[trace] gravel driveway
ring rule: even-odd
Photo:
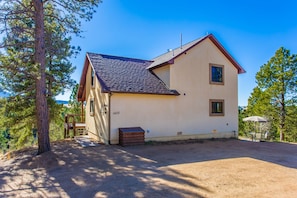
[[[83,148],[73,141],[64,141],[52,143],[52,151],[38,156],[32,155],[33,151],[29,149],[17,154],[14,158],[0,161],[0,197],[154,197],[281,197],[297,197],[297,144],[260,142],[253,142],[229,139],[231,140],[204,140],[188,142],[174,142],[159,144],[150,144],[128,147],[100,145],[96,147]]]

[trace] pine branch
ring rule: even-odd
[[[34,41],[27,41],[25,42],[20,43],[10,44],[6,43],[0,44],[0,48],[5,48],[16,47],[20,47],[24,46],[25,43],[27,46],[32,46],[30,47],[34,46]]]

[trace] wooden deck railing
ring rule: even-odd
[[[70,136],[70,130],[73,130],[73,136],[80,135],[85,132],[85,124],[83,116],[76,114],[68,114],[65,116],[64,129],[64,138],[69,138]],[[78,135],[77,132],[80,131],[80,132]]]

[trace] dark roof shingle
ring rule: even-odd
[[[148,70],[146,68],[153,62],[146,60],[137,59],[122,57],[114,56],[99,54],[91,53],[87,53],[89,60],[95,71],[97,77],[102,87],[104,92],[134,93],[149,94],[175,95],[179,95],[177,91],[171,90],[167,87],[163,81],[162,81]]]

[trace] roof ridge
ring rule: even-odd
[[[200,37],[194,40],[188,42],[184,44],[180,47],[180,46],[170,50],[170,51],[165,52],[162,54],[152,59],[152,60],[156,60],[155,59],[160,57],[173,51],[184,47],[187,46],[187,47],[188,48],[195,44],[195,43],[199,41],[205,37],[209,36],[207,34],[206,36]],[[175,56],[179,55],[177,54],[173,55]],[[186,48],[184,49],[185,51],[186,49]],[[186,45],[190,45],[188,46]]]
[[[99,53],[90,52],[86,52],[86,54],[100,55],[100,56],[104,57],[108,58],[107,57],[111,58],[115,58],[120,59],[118,58],[122,59],[133,60],[141,61],[150,62],[154,62],[151,60],[136,58],[134,58],[123,56],[112,55]]]
[[[198,43],[207,38],[210,37],[211,34],[208,34],[208,35],[198,38],[185,44],[180,47],[178,47],[161,55],[154,58],[152,64],[146,69],[151,69],[159,66],[167,62],[169,62],[194,46]]]

